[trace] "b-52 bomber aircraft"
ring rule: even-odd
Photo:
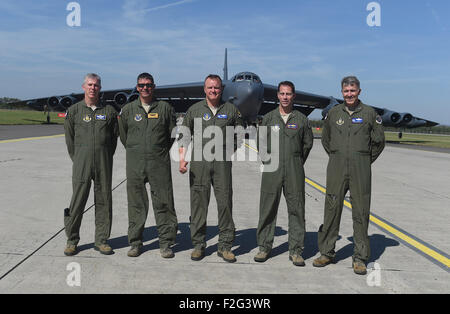
[[[257,74],[250,72],[241,72],[228,79],[227,48],[225,53],[222,100],[231,102],[238,108],[247,124],[257,124],[260,117],[278,106],[277,86],[264,84]],[[156,86],[153,96],[158,99],[170,101],[176,112],[183,113],[193,104],[205,97],[203,88],[204,82],[160,86]],[[337,99],[331,96],[323,96],[296,90],[296,95],[293,107],[308,116],[314,109],[322,109],[322,116],[325,117],[328,111],[334,106],[344,101],[341,99]],[[416,117],[409,113],[400,113],[384,108],[373,107],[381,117],[385,127],[414,128],[424,126],[433,127],[439,123]],[[32,99],[19,102],[15,104],[24,104],[42,110],[46,104],[54,110],[60,110],[64,111],[73,104],[83,99],[84,93],[59,96],[54,96],[47,98]],[[112,105],[119,111],[125,104],[140,97],[135,88],[104,91],[100,93],[102,101]]]

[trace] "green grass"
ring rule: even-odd
[[[401,139],[398,138],[398,133],[396,132],[390,133],[392,132],[385,132],[386,142],[389,143],[394,143],[412,145],[416,145],[436,147],[443,148],[450,148],[450,136],[446,135],[420,134],[410,133],[404,133]]]
[[[0,125],[6,125],[43,124],[47,123],[47,114],[42,111],[22,110],[16,110],[0,109]],[[55,124],[64,124],[64,118],[57,117],[58,112],[50,112],[50,123]]]
[[[403,135],[401,139],[398,138],[398,132],[385,132],[386,143],[401,144],[413,145],[428,146],[442,148],[450,148],[450,135],[445,135],[423,134],[407,133],[403,132]],[[314,135],[321,136],[322,129],[318,130],[315,128],[313,128]]]

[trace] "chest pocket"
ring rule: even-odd
[[[360,115],[356,116],[352,116],[352,124],[351,128],[352,140],[353,149],[357,152],[367,154],[370,152],[370,135],[372,126],[367,115]]]
[[[303,128],[302,124],[298,121],[294,120],[295,121],[291,120],[292,121],[288,121],[284,127],[284,132],[286,135],[287,146],[286,149],[291,152],[294,156],[302,153]]]
[[[288,122],[285,126],[285,131],[286,135],[292,138],[297,136],[300,135],[300,134],[302,130],[300,123],[299,124],[296,120],[295,122]]]
[[[91,137],[90,135],[92,131],[90,130],[93,126],[93,114],[91,113],[76,113],[74,125],[75,123],[75,145],[87,145],[88,141]]]
[[[352,115],[349,122],[351,123],[351,132],[352,132],[354,136],[361,132],[367,133],[371,126],[370,125],[368,117],[364,115]]]
[[[348,117],[342,116],[340,116],[332,120],[330,120],[330,125],[333,129],[333,130],[338,132],[338,134],[342,134],[346,129],[347,131],[350,123],[351,125],[351,121],[349,121]]]
[[[162,128],[164,125],[163,120],[164,120],[160,113],[158,112],[149,112],[145,118],[148,119],[148,123],[151,130],[156,130],[154,129]]]
[[[145,113],[135,112],[131,112],[131,113],[128,118],[128,122],[129,128],[142,128],[144,125],[145,127],[147,116],[146,118]]]
[[[109,115],[108,117],[105,113],[96,113],[92,115],[93,117],[94,122],[97,130],[102,131],[109,123],[110,119]]]
[[[215,125],[219,127],[223,128],[228,125],[232,125],[232,117],[230,114],[226,113],[217,113],[214,118],[215,120]]]

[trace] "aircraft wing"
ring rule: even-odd
[[[41,111],[44,109],[44,105],[48,103],[47,102],[48,97],[43,98],[33,99],[8,103],[9,106],[20,108],[24,108],[24,107],[32,109]]]
[[[160,86],[156,86],[154,94],[156,98],[169,101],[174,107],[177,112],[186,112],[187,108],[194,103],[204,98],[203,82],[192,83]],[[38,110],[44,110],[44,106],[48,105],[54,110],[64,111],[73,104],[80,101],[84,98],[84,93],[73,93],[68,95],[53,96],[49,97],[32,99],[11,103],[12,106],[26,106]],[[113,105],[119,112],[122,106],[138,97],[137,91],[133,88],[127,88],[125,89],[115,89],[100,92],[100,97],[103,102]]]
[[[84,99],[84,93],[73,93],[68,95],[52,96],[48,97],[31,99],[15,102],[7,103],[12,106],[25,107],[40,111],[44,110],[46,105],[56,111],[65,112],[71,105],[80,101]],[[119,90],[113,90],[105,91],[100,93],[100,99],[108,103],[112,102],[114,105],[114,96],[121,92],[126,93],[131,93],[133,89],[121,89]]]
[[[383,121],[383,125],[389,127],[400,127],[407,128],[426,127],[430,127],[438,125],[439,123],[421,118],[415,116],[409,113],[400,113],[392,111],[386,108],[381,108],[372,106],[375,110],[381,117]]]
[[[196,102],[204,98],[203,82],[190,83],[171,85],[157,86],[154,93],[156,98],[169,101],[173,106],[176,112],[186,112],[189,107]],[[341,99],[336,99],[331,96],[323,96],[296,90],[296,95],[294,103],[294,109],[299,110],[307,116],[315,109],[322,109],[322,116],[325,117],[329,109],[338,104],[344,101]],[[404,128],[429,127],[439,125],[436,122],[413,116],[411,113],[400,113],[384,108],[372,106],[381,117],[383,121],[383,126]],[[72,93],[72,94],[25,100],[8,104],[14,106],[32,108],[36,110],[44,110],[46,105],[50,106],[53,110],[65,111],[68,107],[84,98],[84,93]],[[113,105],[119,112],[123,105],[137,98],[138,94],[134,87],[126,89],[118,89],[101,91],[100,96],[103,102]],[[273,85],[263,84],[263,100],[258,115],[263,115],[274,109],[278,106],[277,86]]]
[[[157,99],[166,100],[171,103],[174,108],[176,112],[186,112],[189,107],[193,104],[205,98],[204,89],[204,82],[193,82],[195,83],[178,84],[172,85],[156,86],[154,93],[154,95]]]
[[[329,109],[338,104],[343,102],[343,99],[337,99],[331,96],[323,96],[296,90],[296,96],[294,102],[294,108],[302,112],[307,116],[315,109],[322,109],[322,116],[325,117]],[[409,113],[399,113],[388,109],[372,106],[381,117],[384,126],[389,127],[411,128],[422,127],[431,127],[439,124],[436,122],[417,117]],[[264,84],[264,100],[259,114],[262,115],[276,108],[278,104],[277,91],[277,86]]]

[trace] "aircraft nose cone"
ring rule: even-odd
[[[263,90],[262,85],[254,82],[242,82],[239,86],[237,93],[237,98],[235,103],[243,115],[251,117],[256,117],[260,109],[262,100]]]

